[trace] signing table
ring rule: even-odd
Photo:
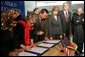
[[[18,56],[66,56],[66,53],[65,52],[61,52],[61,51],[63,48],[60,40],[52,40],[48,41],[42,41],[35,44],[37,45],[33,47],[29,50],[21,52],[18,53]],[[71,53],[71,56],[74,56],[75,50],[77,49],[77,45],[73,42],[71,42],[74,47],[74,49],[69,49],[68,47],[69,51],[70,55]]]

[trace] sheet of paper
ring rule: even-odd
[[[37,46],[48,47],[49,48],[53,46],[55,44],[52,44],[42,43]]]
[[[34,47],[30,50],[27,51],[30,51],[35,52],[41,54],[47,50],[48,50],[48,48],[38,47]]]
[[[35,54],[27,52],[21,52],[17,55],[22,56],[37,56],[37,54]]]
[[[52,43],[59,43],[61,41],[59,40],[48,40],[50,41],[45,41],[43,42]]]

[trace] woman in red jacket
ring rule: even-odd
[[[32,40],[31,42],[30,32],[33,28],[35,22],[34,17],[35,19],[35,14],[31,12],[29,12],[25,21],[25,19],[20,19],[17,24],[15,28],[14,26],[14,37],[15,41],[14,46],[16,48],[21,48],[25,49],[29,46],[32,46]]]

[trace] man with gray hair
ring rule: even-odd
[[[69,10],[69,5],[66,1],[64,4],[63,2],[63,11],[62,9],[59,13],[62,25],[62,29],[65,36],[70,40],[69,37],[71,34],[71,12]]]

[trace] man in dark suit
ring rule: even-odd
[[[71,14],[69,10],[69,4],[65,2],[63,5],[63,11],[62,9],[59,13],[61,20],[63,32],[68,39],[69,39],[69,38],[71,31]]]
[[[62,27],[61,22],[59,14],[58,16],[59,8],[56,6],[54,6],[52,10],[52,15],[49,16],[48,23],[48,34],[50,37],[50,39],[55,39],[59,38],[62,32]]]
[[[84,40],[84,31],[82,25],[84,22],[84,14],[82,12],[82,8],[77,8],[77,12],[73,14],[72,20],[73,30],[73,34],[74,36],[73,41],[78,45],[78,49],[77,49],[80,53],[84,53],[82,52]],[[77,53],[76,52],[76,54],[77,54]]]
[[[38,18],[36,20],[35,28],[34,28],[36,36],[35,42],[41,41],[44,40],[45,37],[47,33],[47,25],[48,27],[47,23],[48,15],[48,10],[46,9],[42,9],[39,14]]]

